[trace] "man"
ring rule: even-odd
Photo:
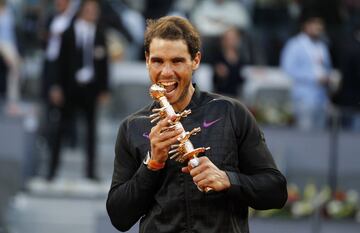
[[[92,180],[97,180],[98,178],[95,173],[95,155],[96,149],[95,145],[96,127],[96,111],[98,102],[104,103],[108,97],[108,78],[107,55],[104,32],[97,25],[97,21],[99,14],[99,9],[98,2],[94,0],[84,0],[80,8],[79,14],[71,27],[63,34],[58,63],[59,67],[59,74],[55,83],[50,90],[50,98],[53,104],[61,108],[61,112],[59,128],[55,136],[55,140],[49,167],[48,180],[52,180],[55,177],[59,162],[60,147],[65,128],[68,124],[69,120],[73,119],[73,115],[79,110],[85,115],[86,125],[87,130],[86,137],[86,148],[87,152],[86,169],[86,177]]]
[[[213,71],[214,69],[213,80],[215,92],[221,94],[232,97],[242,97],[242,88],[245,80],[241,73],[242,69],[246,63],[246,52],[243,45],[243,36],[241,32],[236,27],[231,27],[222,35],[219,48],[214,58]]]
[[[321,129],[325,127],[326,119],[326,109],[328,102],[326,88],[328,84],[331,67],[330,55],[326,44],[321,40],[324,30],[324,26],[323,21],[316,13],[309,10],[304,12],[302,18],[302,31],[293,38],[289,40],[285,46],[281,56],[281,67],[293,80],[293,85],[292,94],[296,123],[299,128],[304,130],[317,129]]]
[[[125,119],[120,127],[115,148],[115,156],[113,179],[107,202],[107,210],[113,225],[121,231],[126,231],[140,219],[140,232],[228,232],[248,232],[248,206],[258,209],[281,208],[287,199],[286,180],[276,167],[271,155],[266,146],[263,135],[258,128],[254,119],[242,104],[233,99],[200,91],[198,87],[192,83],[192,74],[199,66],[201,58],[199,34],[187,20],[179,17],[169,16],[153,21],[149,21],[145,35],[145,56],[151,82],[163,85],[166,89],[166,96],[176,112],[191,108],[192,113],[180,121],[188,131],[201,125],[202,132],[190,138],[195,147],[210,146],[211,149],[199,157],[200,165],[190,170],[187,165],[168,159],[169,147],[176,142],[182,131],[169,128],[168,122],[173,116],[166,117],[153,126],[148,117],[154,108],[158,108],[159,104],[155,102]],[[200,192],[198,188],[203,189],[213,189],[209,192]],[[151,159],[145,161],[147,153]]]
[[[52,82],[55,78],[56,75],[58,75],[57,60],[59,56],[61,41],[61,37],[64,32],[69,28],[78,9],[79,1],[61,0],[57,0],[54,2],[55,12],[50,15],[47,21],[42,38],[46,48],[44,63],[42,90],[42,94],[45,99],[48,99],[49,92],[49,88],[52,84]]]
[[[52,102],[49,95],[50,91],[49,89],[54,85],[54,80],[57,80],[56,76],[60,74],[58,68],[58,61],[61,43],[61,38],[63,34],[71,25],[80,4],[80,0],[56,0],[54,3],[55,12],[51,12],[47,19],[41,36],[45,51],[42,76],[42,87],[41,94],[44,105],[44,122],[42,123],[42,127],[47,144],[50,149],[54,146],[54,136],[59,126],[59,113],[60,111],[59,106],[55,106]],[[76,134],[75,125],[74,121],[70,121],[70,123],[66,128],[65,136],[70,139],[70,142],[75,142]]]

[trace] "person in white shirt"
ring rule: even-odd
[[[292,96],[296,123],[299,128],[307,130],[312,129],[321,129],[325,127],[326,123],[326,112],[329,101],[327,94],[327,86],[329,82],[330,73],[332,67],[329,52],[326,43],[321,39],[324,32],[324,24],[322,19],[314,12],[309,12],[303,16],[301,32],[287,42],[282,52],[280,59],[281,67],[293,81]]]

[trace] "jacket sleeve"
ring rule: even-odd
[[[56,61],[55,60],[57,67],[57,72],[55,72],[53,78],[52,76],[53,82],[53,84],[58,86],[64,89],[66,89],[67,84],[68,80],[67,80],[70,76],[70,70],[72,66],[68,63],[71,62],[69,58],[70,57],[71,43],[71,33],[72,27],[70,27],[61,35],[61,39],[59,51],[59,55]]]
[[[162,171],[151,171],[139,160],[139,156],[136,156],[136,150],[129,143],[127,131],[127,123],[123,123],[119,130],[115,148],[115,155],[114,168],[111,187],[109,192],[106,205],[109,216],[114,227],[121,231],[126,231],[132,227],[151,207],[154,201],[153,197],[158,187],[158,181]]]
[[[266,145],[264,136],[258,127],[254,117],[243,107],[241,108],[237,108],[237,111],[233,117],[233,123],[236,119],[235,127],[238,144],[239,168],[240,172],[226,171],[227,174],[230,180],[231,186],[228,192],[230,196],[255,209],[262,210],[276,208],[282,208],[287,199],[287,190],[286,179],[277,168],[271,154]]]

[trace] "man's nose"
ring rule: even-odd
[[[174,72],[173,67],[172,68],[171,64],[164,64],[164,66],[162,70],[162,75],[166,77],[171,76],[173,76]]]

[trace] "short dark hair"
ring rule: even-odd
[[[323,16],[320,10],[316,9],[318,8],[304,7],[306,8],[303,8],[299,18],[300,23],[303,25],[307,23],[308,22],[312,21],[316,19],[316,20],[318,19],[323,20]]]
[[[81,15],[83,10],[84,10],[84,8],[87,3],[91,3],[92,2],[96,4],[98,9],[98,14],[102,13],[101,12],[101,10],[100,1],[98,0],[82,0],[79,6],[77,13],[77,17],[81,17],[79,16]]]
[[[184,40],[186,43],[190,54],[192,59],[194,59],[196,55],[200,50],[201,42],[199,33],[191,23],[186,19],[181,17],[175,16],[167,16],[154,20],[151,19],[147,20],[147,27],[145,33],[144,44],[145,52],[149,54],[149,49],[152,39],[157,38],[165,39],[170,40]]]

